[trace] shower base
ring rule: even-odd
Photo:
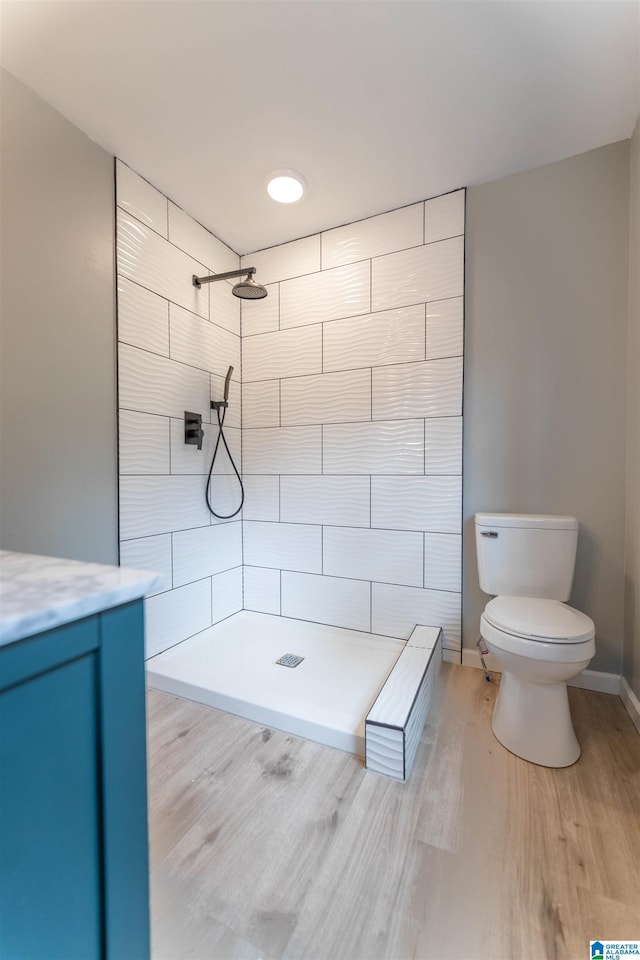
[[[176,696],[206,704],[235,715],[365,757],[365,718],[406,645],[402,640],[266,614],[243,611],[147,660],[147,679],[150,686]],[[287,653],[305,658],[294,669],[275,662]]]

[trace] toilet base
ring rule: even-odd
[[[581,750],[574,731],[570,713],[566,682],[535,683],[517,676],[505,669],[502,676],[493,716],[492,725],[493,733],[502,745],[517,756],[536,764],[549,767],[563,767],[571,765],[579,759]]]

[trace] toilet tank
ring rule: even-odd
[[[495,596],[519,596],[568,601],[571,592],[575,563],[579,522],[571,516],[557,516],[477,513],[475,517],[476,543],[480,588],[486,593]]]

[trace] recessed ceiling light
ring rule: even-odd
[[[288,169],[274,171],[268,176],[267,191],[270,197],[274,200],[281,203],[293,203],[299,200],[303,196],[305,185],[302,176],[295,171]]]

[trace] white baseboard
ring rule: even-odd
[[[621,677],[615,674],[589,670],[585,670],[568,683],[569,685],[594,691],[617,695],[621,695]],[[467,649],[462,650],[462,665],[481,668],[480,655],[477,649]],[[502,667],[498,660],[489,653],[484,659],[490,671],[502,672]]]
[[[621,677],[620,688],[620,695],[627,710],[637,730],[640,734],[640,701],[633,691],[624,677]]]

